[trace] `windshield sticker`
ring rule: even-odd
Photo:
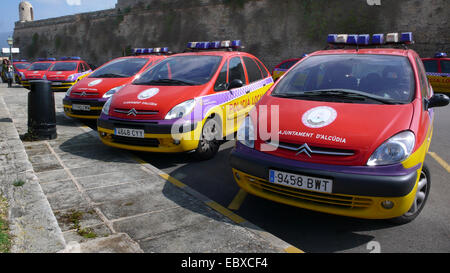
[[[304,113],[302,117],[302,121],[305,126],[312,128],[320,128],[326,126],[330,124],[335,120],[337,116],[337,112],[332,108],[327,106],[321,106],[310,109],[305,113]]]
[[[157,88],[151,88],[142,92],[138,95],[138,99],[141,100],[145,100],[154,96],[158,93],[159,93],[159,89]]]

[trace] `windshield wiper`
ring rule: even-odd
[[[125,78],[130,77],[130,76],[123,74],[108,73],[104,73],[106,74],[96,75],[95,78]]]
[[[136,83],[134,84],[145,85],[156,85],[160,84],[169,85],[196,85],[196,83],[184,81],[183,80],[171,79],[159,79],[157,80],[152,80],[148,82],[140,83]]]
[[[399,102],[386,98],[364,92],[355,90],[343,89],[323,89],[321,90],[306,91],[299,93],[288,93],[274,94],[274,96],[285,97],[289,98],[302,97],[318,97],[322,96],[339,98],[354,99],[360,99],[358,100],[365,99],[363,100],[369,99],[386,104],[395,104]]]

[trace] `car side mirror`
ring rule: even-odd
[[[435,94],[429,99],[428,103],[427,108],[440,107],[445,106],[449,104],[450,100],[448,96],[444,94]]]
[[[232,80],[228,87],[228,91],[229,90],[241,87],[243,86],[243,82],[239,79],[235,79],[233,80]]]

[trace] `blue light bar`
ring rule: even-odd
[[[357,44],[360,45],[369,45],[370,41],[370,35],[368,34],[360,34],[362,35],[358,35],[357,40]]]
[[[234,47],[241,47],[241,41],[239,40],[233,40],[231,46]]]
[[[359,35],[354,34],[350,34],[352,35],[348,35],[346,43],[349,44],[353,44],[353,45],[357,44],[358,36]]]
[[[404,32],[402,33],[401,34],[400,40],[403,44],[404,43],[408,44],[413,43],[413,37],[412,32]]]
[[[23,59],[19,61],[23,62],[27,62],[27,60],[25,59]]]
[[[38,61],[45,61],[47,59],[43,58],[37,58]]]
[[[72,60],[81,60],[81,57],[75,56],[69,58]]]
[[[199,44],[198,42],[196,48],[199,49],[208,49],[209,47],[209,42],[200,42]]]
[[[136,48],[135,50],[135,54],[142,54],[144,50],[143,48]]]
[[[336,43],[337,38],[337,34],[329,34],[327,40],[328,43]]]
[[[18,59],[14,59],[12,60],[14,64],[14,62],[19,62],[19,60]]]
[[[187,43],[187,48],[193,49],[204,50],[210,49],[231,48],[237,48],[241,47],[242,44],[240,40],[234,40],[232,41],[228,40],[224,40],[226,41],[215,41],[207,42],[209,41],[197,42],[191,42]]]
[[[372,37],[372,44],[379,45],[381,45],[385,43],[384,34],[374,34]]]
[[[143,49],[143,54],[148,54],[153,53],[153,48],[147,48]]]
[[[169,52],[169,48],[167,47],[163,47],[162,49],[161,47],[161,52],[164,53],[168,53]]]
[[[64,60],[69,60],[69,57],[64,56],[59,58],[61,59],[59,60],[66,61]]]
[[[56,61],[56,58],[47,58],[47,61]]]
[[[448,56],[447,53],[441,52],[437,52],[439,53],[436,53],[434,57],[437,58],[444,58]]]
[[[212,49],[216,49],[220,48],[220,41],[215,41],[213,42],[209,42],[209,48]]]

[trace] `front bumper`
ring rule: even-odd
[[[230,156],[230,161],[233,171],[234,178],[239,186],[246,191],[252,194],[274,201],[298,207],[326,213],[360,218],[379,219],[394,218],[402,215],[409,210],[415,197],[416,187],[421,168],[421,164],[410,169],[405,169],[401,166],[367,167],[335,166],[307,163],[285,159],[263,153],[246,147],[238,143]],[[271,169],[300,174],[308,176],[327,178],[333,180],[333,190],[332,194],[298,189],[268,182],[270,168]],[[387,200],[393,202],[394,206],[390,209],[384,209],[381,203]]]
[[[51,81],[51,89],[54,91],[66,91],[76,83],[77,82],[73,82],[57,81]]]
[[[106,101],[107,100],[93,99],[72,99],[65,97],[63,100],[63,106],[65,114],[70,117],[86,119],[96,119],[100,116],[102,108]],[[90,111],[80,110],[74,110],[73,108],[73,104],[89,105],[90,107]]]
[[[165,124],[160,121],[150,121],[144,122],[115,119],[101,116],[97,121],[98,132],[101,140],[106,145],[118,148],[130,150],[150,152],[175,153],[184,152],[194,150],[198,147],[198,138],[201,129],[200,122],[193,123],[176,134],[171,134],[172,124]],[[115,128],[119,128],[144,129],[144,138],[123,137],[115,135]]]

